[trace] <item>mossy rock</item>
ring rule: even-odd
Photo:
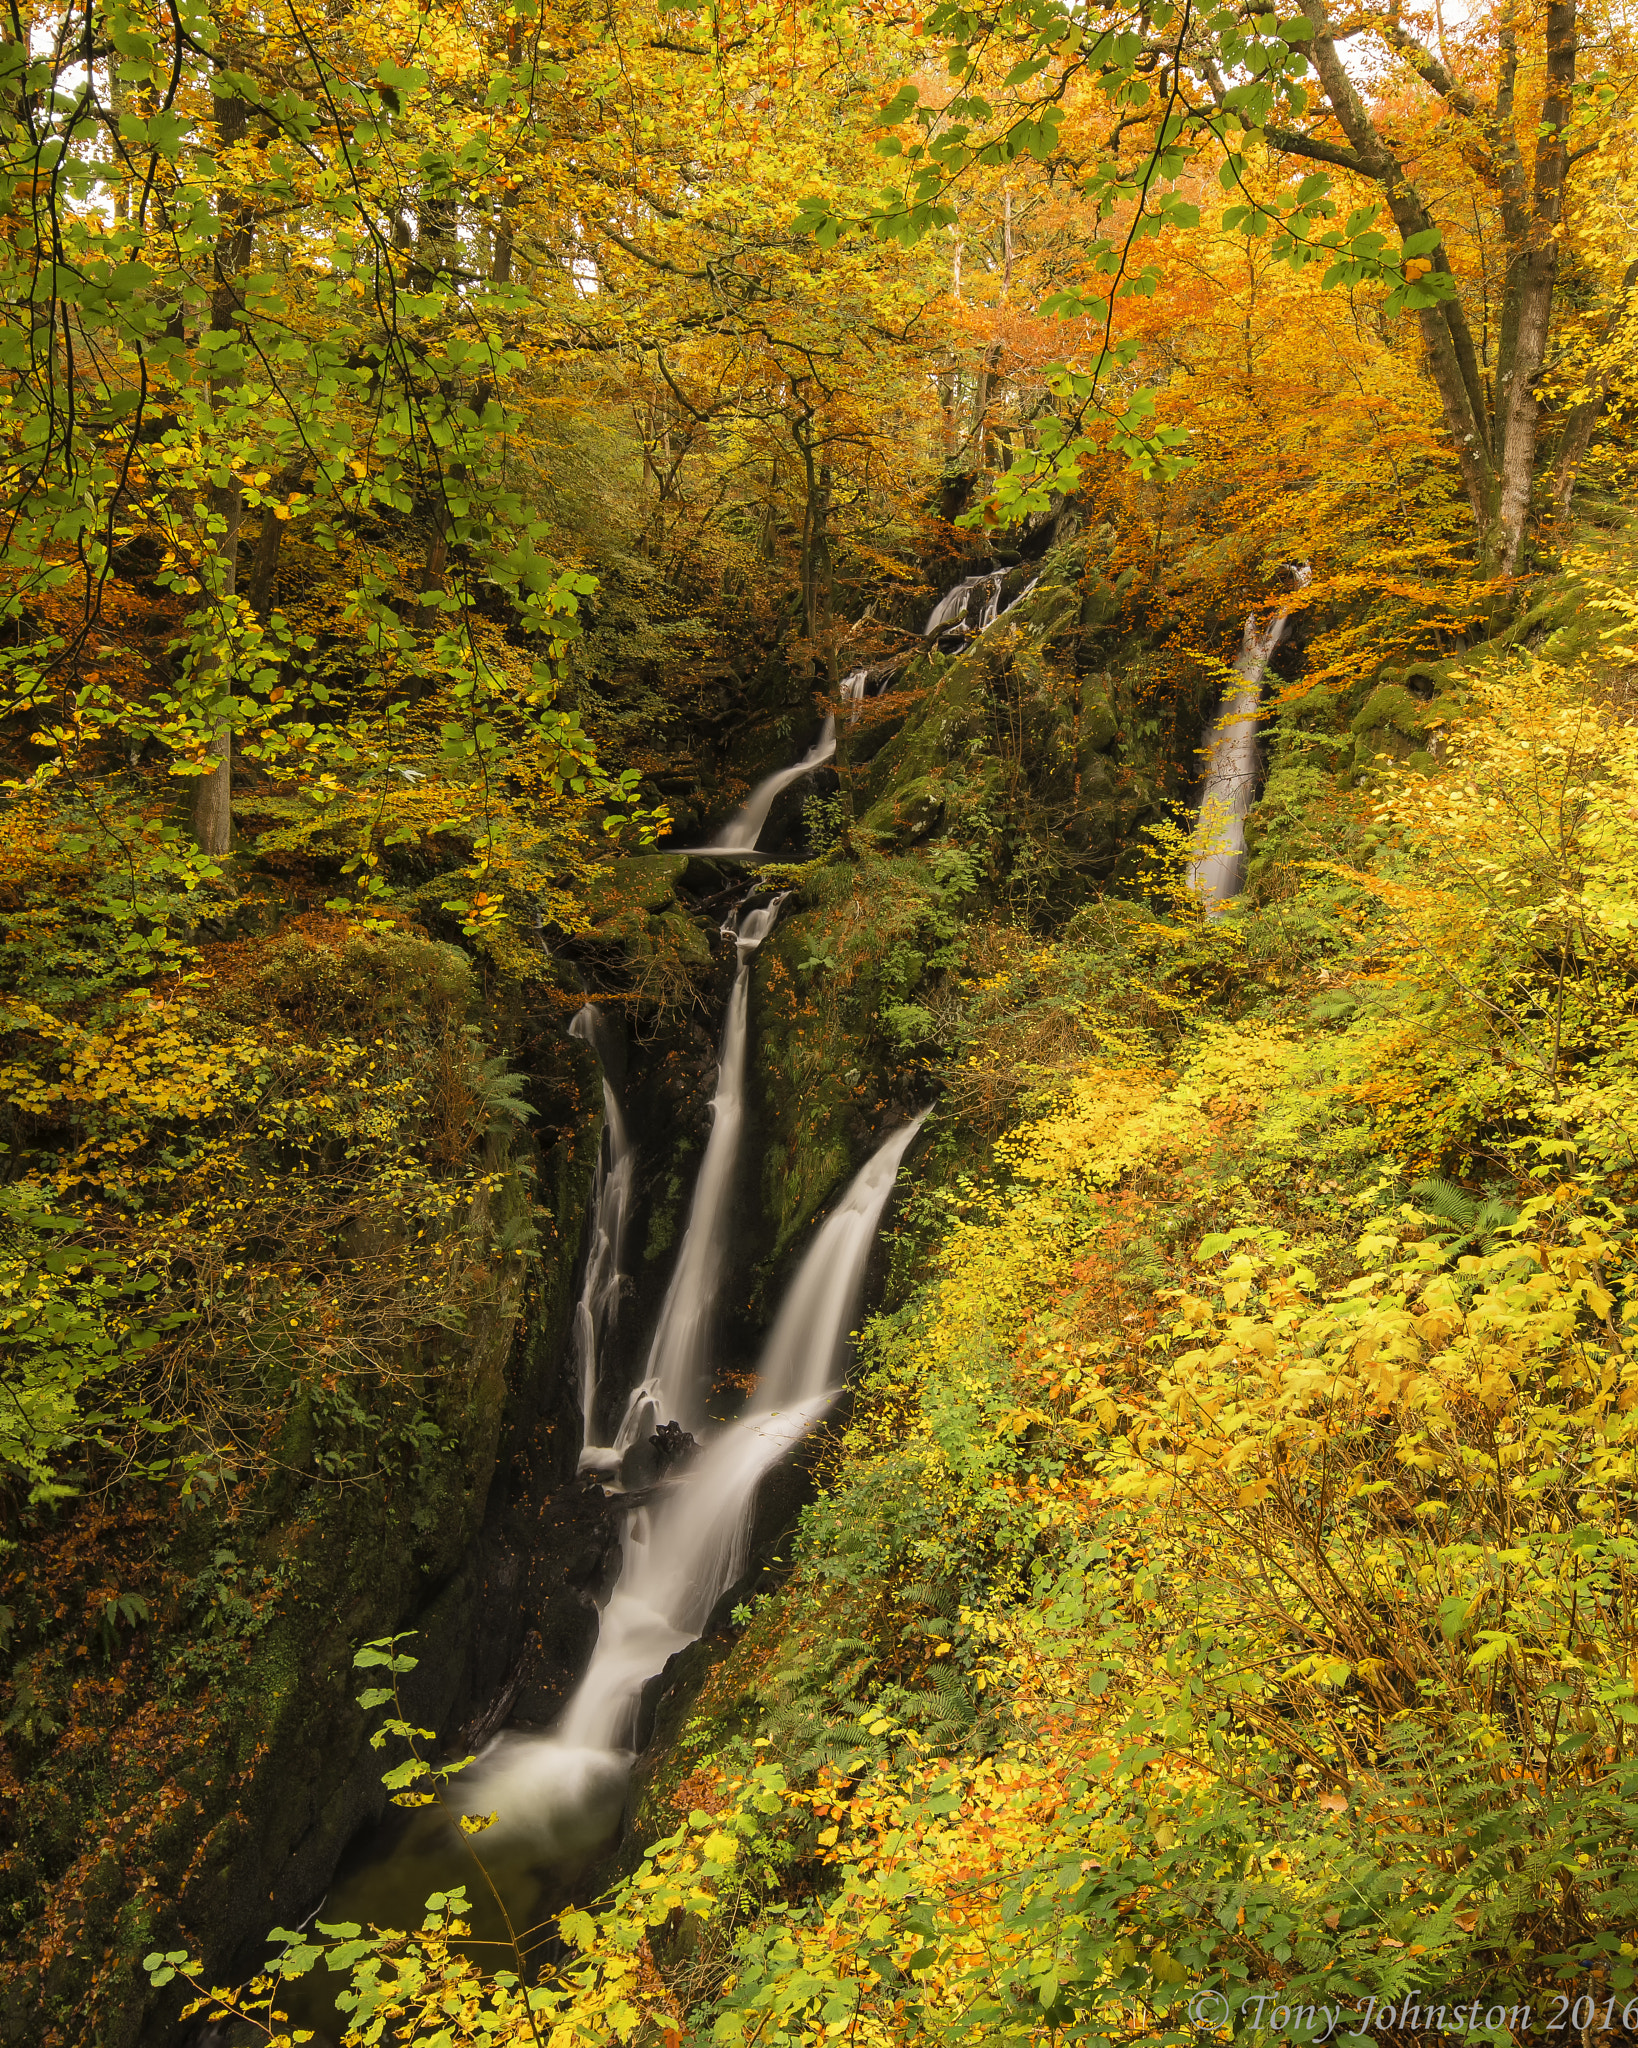
[[[1336,729],[1342,721],[1342,707],[1336,694],[1327,685],[1321,684],[1307,690],[1302,696],[1285,701],[1280,707],[1279,722],[1289,730],[1308,731],[1324,731]]]
[[[617,948],[635,982],[640,1004],[655,1012],[692,1002],[700,984],[714,974],[716,962],[707,937],[680,892],[680,886],[695,861],[686,851],[625,858],[597,877],[587,893],[595,943]]]
[[[624,857],[593,876],[586,889],[587,912],[594,923],[600,925],[622,921],[635,913],[658,915],[678,908],[678,887],[690,857],[681,851]]]
[[[352,936],[335,948],[298,935],[285,939],[267,955],[251,981],[219,990],[220,1006],[231,1015],[284,1016],[306,1030],[366,1039],[389,1027],[437,1035],[446,1017],[466,1018],[476,1008],[477,987],[469,958],[459,947],[417,937],[392,935],[379,939]]]
[[[1557,584],[1545,597],[1529,607],[1517,620],[1493,637],[1488,646],[1500,649],[1547,638],[1575,628],[1585,610],[1585,593],[1575,588]]]
[[[860,825],[883,847],[903,846],[928,838],[942,822],[946,806],[943,777],[937,774],[920,777],[896,787],[867,813]]]
[[[1470,700],[1466,693],[1454,691],[1437,697],[1426,708],[1426,723],[1428,727],[1452,723],[1466,714],[1469,708]]]
[[[800,904],[781,921],[757,954],[753,1004],[756,1084],[764,1139],[759,1209],[771,1234],[769,1268],[782,1259],[899,1113],[896,1104],[901,1056],[879,1021],[883,1003],[908,993],[907,980],[925,969],[917,947],[918,928],[938,897],[932,862],[924,854],[885,858],[869,853],[855,862],[837,862],[805,875]]]
[[[1119,722],[1111,697],[1109,676],[1089,677],[1082,680],[1080,711],[1080,761],[1083,774],[1087,771],[1089,756],[1100,756],[1114,744],[1119,735]]]
[[[1390,729],[1409,738],[1419,737],[1428,725],[1428,708],[1400,682],[1379,684],[1351,722],[1351,730],[1358,736]]]
[[[1400,669],[1395,677],[1391,671],[1385,680],[1397,680],[1417,694],[1417,686],[1436,697],[1449,687],[1451,679],[1450,665],[1445,663],[1413,662]]]

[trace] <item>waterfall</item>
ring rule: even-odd
[[[880,1145],[810,1245],[767,1339],[749,1407],[633,1518],[627,1532],[623,1567],[604,1614],[591,1665],[561,1719],[561,1738],[571,1746],[616,1749],[630,1746],[641,1688],[676,1651],[699,1636],[717,1602],[744,1571],[756,1488],[767,1471],[815,1425],[841,1389],[839,1372],[848,1328],[881,1217],[904,1155],[923,1120],[919,1117]]]
[[[497,1739],[472,1771],[455,1780],[455,1797],[468,1814],[497,1813],[475,1845],[486,1862],[578,1839],[587,1802],[602,1801],[605,1814],[634,1740],[642,1690],[676,1652],[699,1637],[717,1603],[745,1569],[756,1489],[764,1476],[821,1418],[840,1391],[847,1335],[875,1237],[904,1156],[923,1120],[920,1116],[887,1138],[854,1179],[806,1253],[765,1343],[756,1384],[746,1410],[630,1518],[621,1573],[606,1607],[591,1664],[551,1736],[514,1731]]]
[[[708,1348],[727,1247],[727,1212],[743,1123],[751,962],[786,899],[783,894],[744,915],[734,936],[738,963],[723,1030],[709,1136],[693,1195],[678,1259],[665,1295],[641,1383],[633,1391],[612,1450],[616,1459],[651,1435],[660,1422],[675,1422],[688,1431],[697,1427],[708,1382]],[[593,1467],[611,1466],[613,1459],[587,1459]]]
[[[643,1690],[675,1653],[697,1638],[747,1565],[757,1489],[765,1476],[824,1416],[843,1385],[847,1342],[872,1249],[902,1161],[924,1118],[920,1116],[885,1139],[847,1188],[805,1252],[765,1341],[753,1390],[739,1419],[717,1430],[690,1461],[676,1464],[631,1507],[619,1575],[605,1607],[590,1664],[552,1731],[508,1727],[450,1784],[449,1804],[484,1825],[464,1843],[439,1807],[425,1810],[336,1886],[326,1904],[334,1914],[381,1926],[414,1926],[428,1894],[461,1882],[472,1890],[474,1934],[499,1943],[507,1931],[471,1866],[475,1852],[517,1927],[536,1929],[614,1842],[628,1795]],[[778,915],[779,900],[745,914],[735,936],[739,957],[723,1033],[712,1130],[645,1377],[621,1430],[622,1441],[652,1427],[656,1416],[702,1415],[713,1369],[708,1326],[724,1261],[730,1181],[742,1118],[750,961]],[[322,1986],[314,1986],[307,2023],[328,2028],[336,2018]],[[582,1013],[576,1035],[591,1038],[596,1022]],[[615,1165],[614,1115],[610,1116],[609,1178]],[[604,1449],[593,1458],[618,1466],[616,1451]]]
[[[843,677],[837,686],[841,699],[851,705],[848,722],[850,728],[857,722],[866,693],[869,676],[869,668],[860,668]]]
[[[587,1003],[571,1020],[569,1034],[590,1046],[598,1058],[602,1084],[604,1124],[590,1207],[586,1261],[572,1326],[572,1347],[580,1399],[583,1448],[593,1443],[599,1353],[613,1327],[620,1301],[625,1233],[630,1216],[635,1158],[600,1037],[606,1028],[598,1007]]]
[[[1257,766],[1256,725],[1262,681],[1268,662],[1285,637],[1291,611],[1281,607],[1266,627],[1259,630],[1254,613],[1246,619],[1241,652],[1234,665],[1241,681],[1226,691],[1206,745],[1206,773],[1195,831],[1188,881],[1202,900],[1208,916],[1216,916],[1243,885],[1246,861],[1244,820],[1254,798]],[[1298,589],[1307,584],[1312,573],[1307,565],[1292,565]]]
[[[1001,585],[1007,572],[1003,567],[965,579],[942,597],[934,607],[922,629],[924,637],[933,637],[957,630],[966,631],[966,615],[974,592],[982,587],[986,594],[979,632],[990,624],[997,615]]]
[[[710,854],[753,854],[775,798],[787,787],[829,762],[835,754],[835,718],[827,713],[818,739],[800,761],[765,778],[754,787],[745,804],[725,823],[715,841],[694,851]]]

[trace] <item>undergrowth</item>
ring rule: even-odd
[[[1157,2042],[1283,2034],[1411,2040],[1432,2002],[1442,2030],[1499,2043],[1561,2016],[1631,2032],[1637,2019],[1638,1513],[1638,1067],[1630,1055],[1638,980],[1637,734],[1619,708],[1634,615],[1622,583],[1581,564],[1581,635],[1476,660],[1432,753],[1326,784],[1269,844],[1255,898],[1205,924],[1157,857],[1149,900],[1097,902],[1051,939],[995,919],[969,925],[959,967],[919,995],[925,1060],[945,1080],[944,1141],[900,1228],[918,1247],[919,1285],[866,1328],[858,1396],[783,1582],[742,1610],[739,1640],[698,1698],[637,1873],[593,1910],[564,1916],[564,1960],[525,1996],[451,1961],[459,1901],[370,1965],[393,2039],[428,2040],[458,1978],[461,2021],[441,2038],[775,2043],[1038,2040]],[[994,1137],[981,1171],[957,1129]]]

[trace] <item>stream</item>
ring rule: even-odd
[[[757,952],[780,917],[784,895],[750,908],[749,894],[722,929],[736,960],[720,1032],[710,1126],[680,1243],[638,1377],[608,1442],[598,1442],[597,1415],[611,1412],[600,1369],[630,1285],[630,1230],[638,1152],[614,1078],[613,1023],[589,1002],[569,1027],[598,1056],[604,1124],[568,1347],[582,1428],[579,1464],[623,1513],[619,1572],[602,1605],[591,1660],[552,1727],[506,1726],[450,1784],[445,1805],[390,1817],[322,1903],[324,1921],[413,1927],[430,1893],[466,1886],[475,1945],[508,1966],[512,1929],[526,1951],[547,1952],[555,1940],[552,1920],[618,1841],[629,1816],[644,1691],[707,1628],[714,1609],[746,1572],[757,1492],[764,1477],[818,1425],[841,1393],[867,1267],[899,1170],[928,1112],[885,1134],[825,1215],[797,1266],[764,1340],[751,1389],[737,1418],[712,1426],[707,1417],[718,1359],[717,1312],[733,1264],[732,1199],[744,1147],[752,980]],[[1190,878],[1214,916],[1244,879],[1244,818],[1255,793],[1257,701],[1265,668],[1288,629],[1288,608],[1261,628],[1249,617],[1236,672],[1210,733]],[[801,759],[763,778],[702,854],[754,855],[778,795],[835,757],[836,717],[830,715]],[[924,637],[973,639],[1000,617],[1001,570],[962,581],[935,604]],[[322,1988],[303,1984],[290,2002],[323,2044],[336,2019]],[[837,696],[858,710],[868,672],[843,677]],[[450,1816],[489,1817],[467,1843]]]
[[[720,1032],[709,1128],[681,1239],[640,1373],[609,1442],[597,1441],[597,1415],[609,1407],[601,1366],[628,1292],[637,1146],[614,1078],[614,1023],[588,1002],[569,1027],[598,1056],[604,1119],[565,1368],[572,1373],[581,1425],[580,1464],[624,1514],[620,1562],[588,1666],[552,1727],[504,1727],[450,1783],[444,1806],[391,1815],[350,1859],[319,1910],[323,1921],[414,1927],[430,1894],[466,1886],[475,1947],[510,1963],[509,1922],[526,1950],[553,1943],[551,1919],[618,1841],[628,1815],[644,1690],[706,1627],[721,1598],[745,1575],[759,1483],[820,1422],[841,1392],[866,1271],[899,1170],[927,1112],[886,1134],[826,1212],[796,1268],[764,1340],[752,1387],[737,1418],[715,1427],[706,1419],[719,1357],[717,1313],[736,1250],[730,1221],[745,1139],[751,984],[755,958],[787,900],[783,894],[751,908],[743,902],[723,928],[736,962]],[[835,720],[827,716],[818,740],[798,762],[763,779],[707,850],[751,855],[779,793],[833,757]],[[336,2035],[330,1985],[291,1986],[292,2016],[326,2042]],[[455,1827],[455,1814],[493,1817],[467,1841]]]

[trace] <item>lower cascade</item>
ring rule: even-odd
[[[617,1491],[631,1484],[618,1577],[604,1605],[590,1662],[553,1728],[505,1728],[450,1785],[446,1803],[468,1818],[469,1849],[437,1808],[415,1814],[392,1848],[337,1885],[324,1905],[325,1917],[409,1926],[432,1891],[466,1884],[478,1939],[508,1938],[534,1925],[618,1837],[638,1753],[643,1691],[708,1625],[715,1607],[746,1571],[758,1485],[824,1417],[844,1385],[848,1335],[885,1208],[926,1111],[884,1138],[839,1198],[801,1259],[764,1342],[751,1392],[738,1418],[708,1434],[704,1423],[715,1363],[714,1312],[729,1254],[729,1200],[744,1124],[750,975],[756,951],[779,915],[781,896],[725,927],[738,955],[720,1046],[711,1128],[682,1243],[640,1380],[611,1446],[591,1442],[597,1404],[597,1350],[619,1304],[623,1239],[630,1211],[634,1154],[614,1087],[603,1071],[605,1138],[592,1196],[584,1277],[570,1338],[587,1439],[580,1463]],[[569,1027],[603,1057],[596,1007],[587,1005]],[[658,1433],[692,1453],[647,1463],[640,1456]]]
[[[920,1116],[885,1140],[854,1179],[805,1255],[765,1344],[747,1410],[634,1514],[626,1532],[623,1568],[606,1608],[590,1667],[563,1714],[559,1737],[565,1745],[620,1752],[631,1745],[641,1689],[675,1653],[701,1634],[714,1606],[745,1569],[753,1501],[761,1477],[820,1420],[839,1392],[845,1339],[881,1218],[905,1153],[923,1121]],[[482,1772],[470,1793],[482,1811]]]

